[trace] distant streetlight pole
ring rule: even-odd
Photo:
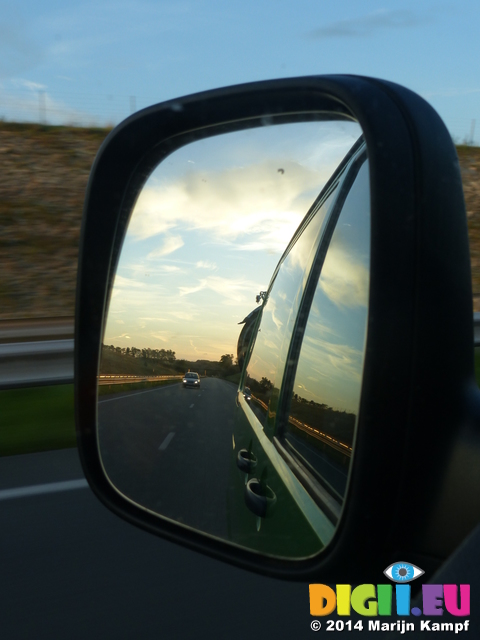
[[[136,109],[136,97],[134,96],[130,96],[130,110],[131,114],[135,113]]]
[[[470,140],[470,144],[473,145],[474,141],[474,136],[476,121],[475,119],[472,119],[471,126]]]
[[[46,124],[46,103],[45,90],[41,89],[39,91],[39,122],[42,124]]]

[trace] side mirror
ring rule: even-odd
[[[109,135],[95,160],[86,194],[79,265],[75,344],[76,410],[78,442],[85,475],[100,500],[119,516],[153,533],[246,568],[289,579],[356,582],[376,577],[403,553],[426,568],[435,568],[479,521],[480,503],[469,487],[468,455],[478,451],[476,404],[478,396],[473,369],[473,323],[468,237],[460,174],[454,146],[439,116],[417,95],[393,83],[352,76],[322,76],[248,84],[194,95],[150,107],[128,118]]]

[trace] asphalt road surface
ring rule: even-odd
[[[188,639],[209,637],[217,639],[311,638],[308,585],[283,582],[255,575],[192,552],[142,531],[116,517],[101,505],[86,485],[75,449],[0,458],[0,634],[6,640],[55,640]]]
[[[173,519],[220,537],[227,538],[226,499],[232,458],[232,437],[235,403],[236,385],[216,378],[202,379],[200,389],[184,388],[180,383],[128,394],[102,396],[99,403],[99,442],[104,466],[113,484],[124,494],[142,506]]]
[[[313,639],[326,631],[325,619],[320,634],[311,631],[308,584],[284,582],[255,575],[193,552],[149,534],[119,519],[101,505],[86,484],[75,449],[0,458],[0,633],[4,640],[142,640],[159,639],[186,640],[202,638],[237,640],[264,640],[268,638]],[[381,633],[381,637],[389,640],[406,637],[398,633]],[[358,638],[379,638],[378,633],[364,630]],[[477,627],[472,619],[471,638],[476,637]],[[441,583],[452,581],[449,576],[438,578]],[[408,637],[418,638],[423,636],[412,633]],[[338,619],[333,613],[328,619]],[[477,614],[474,606],[472,618]]]

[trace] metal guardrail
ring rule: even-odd
[[[73,338],[63,339],[51,339],[56,336],[73,335],[73,325],[70,319],[58,319],[48,326],[48,320],[41,321],[16,323],[0,323],[0,389],[4,389],[44,385],[65,384],[73,383],[74,376],[73,372],[74,342]],[[480,313],[476,312],[474,316],[474,347],[480,347]],[[127,376],[133,381],[134,376]],[[32,336],[40,339],[32,340]]]
[[[72,338],[63,340],[45,340],[41,341],[8,343],[0,344],[0,389],[27,387],[44,385],[65,384],[73,383],[74,375],[74,342]]]
[[[325,444],[339,452],[345,456],[350,458],[352,454],[352,447],[334,438],[328,434],[320,431],[317,429],[291,416],[289,418],[289,423]]]
[[[155,382],[163,380],[179,380],[183,378],[183,375],[166,375],[152,376],[130,375],[100,375],[98,381],[99,385],[112,385],[129,384],[139,382]]]
[[[74,343],[73,339],[74,321],[73,317],[61,317],[59,318],[46,318],[11,320],[0,321],[0,389],[57,384],[67,384],[73,382],[73,359]]]

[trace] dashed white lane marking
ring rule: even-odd
[[[159,450],[163,451],[166,449],[173,438],[175,434],[175,432],[172,432],[168,434],[162,443],[159,448]]]
[[[193,408],[194,406],[194,404],[191,404],[189,408]]]
[[[78,480],[63,481],[24,487],[0,490],[0,501],[5,500],[44,494],[53,493],[71,490],[87,488],[88,486],[86,479],[76,479]]]

